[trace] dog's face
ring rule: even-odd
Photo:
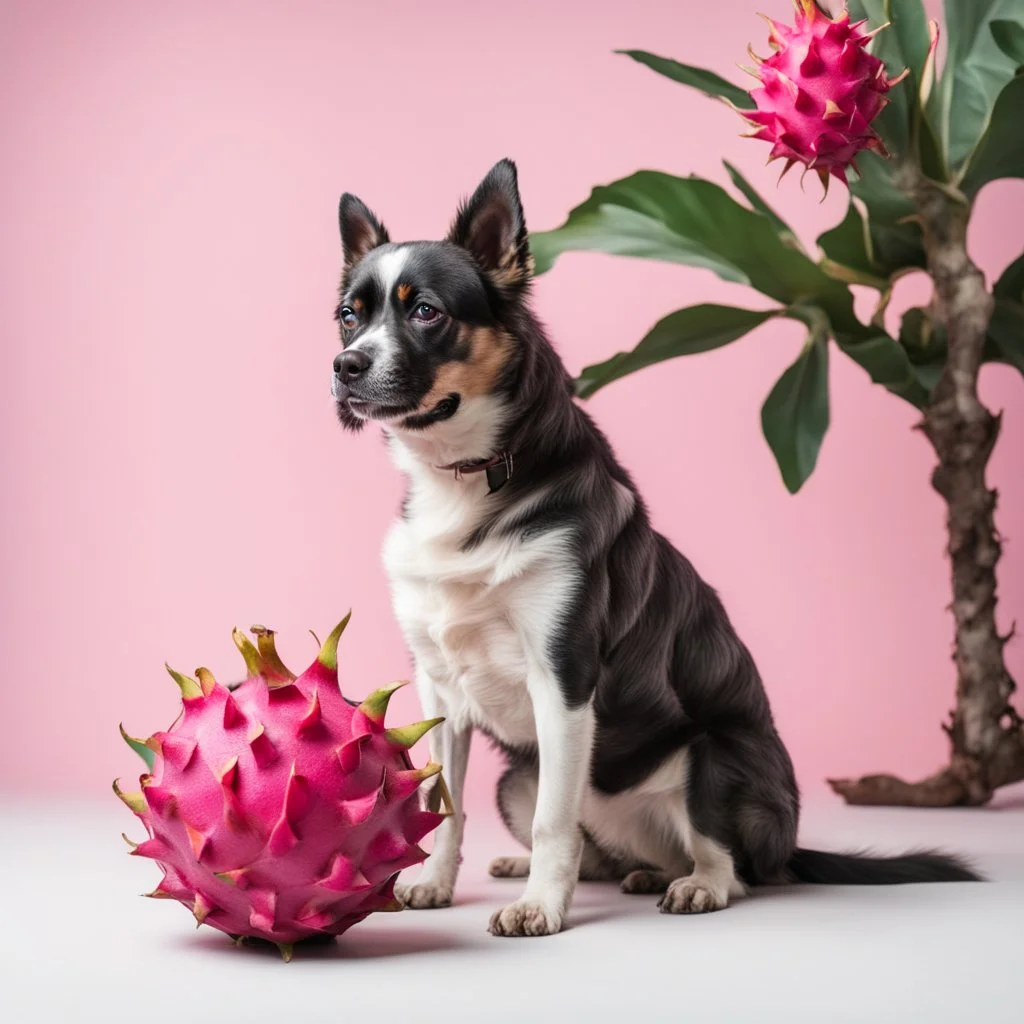
[[[339,214],[345,264],[336,316],[340,326],[343,351],[335,358],[332,388],[342,425],[358,430],[366,420],[384,421],[391,429],[421,431],[457,416],[467,400],[495,393],[514,355],[514,340],[504,326],[511,310],[521,301],[531,272],[528,245],[514,165],[504,160],[495,166],[457,215],[447,239],[435,242],[392,243],[385,228],[360,200],[348,194],[342,197]]]

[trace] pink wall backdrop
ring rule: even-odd
[[[2,638],[0,779],[6,791],[102,794],[113,776],[137,771],[116,724],[143,735],[174,717],[177,691],[161,666],[208,664],[223,679],[240,669],[229,630],[258,620],[279,629],[284,656],[298,667],[315,654],[307,628],[325,631],[351,606],[356,613],[344,646],[344,685],[354,696],[409,672],[377,553],[402,489],[377,437],[342,435],[329,398],[329,371],[337,343],[331,316],[340,259],[334,210],[342,189],[363,195],[399,239],[439,236],[463,196],[500,156],[517,159],[530,225],[550,228],[597,183],[646,167],[727,180],[719,160],[733,160],[809,240],[840,219],[846,197],[838,188],[819,206],[817,183],[803,196],[794,175],[777,192],[763,145],[737,138],[742,126],[726,108],[610,53],[616,47],[650,48],[739,78],[746,43],[765,35],[749,1],[604,3],[198,2],[3,3],[0,40],[2,343]],[[758,425],[761,400],[802,343],[797,324],[768,324],[740,344],[626,379],[589,403],[644,491],[657,523],[717,586],[759,662],[805,790],[817,792],[825,775],[884,769],[923,774],[944,757],[943,720],[953,689],[941,505],[927,485],[933,459],[909,409],[836,354],[832,367],[832,424],[815,475],[797,498],[786,494]],[[535,303],[572,371],[633,343],[664,312],[702,300],[757,304],[761,299],[698,270],[574,254],[537,283]],[[1006,414],[990,477],[1000,492],[1002,626],[1024,614],[1024,381],[1010,369],[984,370],[984,399]],[[994,184],[979,199],[972,240],[975,257],[991,277],[1019,253],[1024,232],[1024,182]],[[489,802],[495,761],[479,743],[472,772],[473,800]],[[901,285],[893,313],[926,296],[921,280]],[[1024,679],[1024,643],[1009,648],[1011,670]],[[415,696],[404,690],[395,716],[414,716]],[[759,0],[771,15],[788,16],[788,0]]]

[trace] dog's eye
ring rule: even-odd
[[[342,307],[339,311],[339,319],[343,327],[350,329],[358,325],[358,317],[353,309],[349,307]]]
[[[442,315],[440,311],[428,304],[424,303],[420,303],[413,312],[413,319],[421,323],[435,323]]]

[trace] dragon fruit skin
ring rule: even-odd
[[[316,661],[297,678],[280,662],[272,631],[253,626],[257,647],[236,629],[233,638],[246,659],[249,678],[233,691],[216,683],[207,669],[197,669],[196,680],[169,670],[181,689],[184,709],[172,727],[143,741],[125,738],[153,762],[151,772],[140,777],[141,791],[124,794],[115,780],[114,790],[145,825],[149,838],[132,846],[131,854],[155,859],[165,875],[150,897],[176,899],[192,911],[198,924],[208,924],[236,938],[257,937],[277,944],[289,960],[293,944],[306,938],[337,936],[374,911],[401,910],[393,891],[397,873],[427,857],[418,844],[446,815],[425,807],[420,784],[441,770],[437,763],[415,770],[406,751],[440,718],[397,729],[385,729],[384,718],[390,696],[402,683],[378,690],[357,706],[343,698],[337,678],[337,644],[348,618],[328,636]],[[440,778],[430,796],[448,797]]]
[[[775,52],[766,60],[748,51],[759,67],[748,70],[763,84],[749,92],[758,110],[742,113],[755,129],[746,135],[774,143],[769,160],[786,158],[783,176],[797,161],[816,171],[827,192],[830,174],[846,184],[846,167],[855,165],[856,154],[866,149],[889,155],[871,123],[888,102],[885,94],[909,72],[889,80],[883,61],[865,51],[868,43],[886,25],[870,33],[860,32],[865,22],[851,23],[846,9],[834,21],[821,12],[813,0],[794,0],[797,12],[794,28],[769,19],[769,42]]]

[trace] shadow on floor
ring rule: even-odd
[[[360,925],[338,939],[295,944],[292,965],[300,962],[375,959],[454,951],[473,945],[450,935],[427,929],[411,928],[394,929]],[[180,938],[174,944],[179,948],[201,951],[205,956],[218,955],[253,960],[266,958],[281,961],[281,954],[274,944],[249,941],[237,947],[228,936],[206,932]]]

